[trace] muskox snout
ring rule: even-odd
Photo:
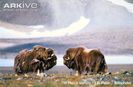
[[[69,68],[74,68],[72,67],[76,64],[74,64],[74,60],[71,60],[70,57],[62,57],[65,59],[63,61],[64,65],[65,65]]]
[[[55,55],[54,55],[51,57],[55,60],[57,60],[57,56]]]
[[[69,68],[73,68],[74,64],[74,61],[64,61],[64,65],[65,65]]]

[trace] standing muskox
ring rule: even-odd
[[[55,55],[53,50],[49,48],[46,48],[42,46],[38,45],[37,45],[33,47],[32,50],[25,49],[19,52],[15,58],[14,67],[15,73],[20,74],[31,72],[44,72],[44,70],[48,70],[54,66],[56,65],[56,63],[57,57]]]
[[[68,68],[78,71],[78,74],[80,74],[84,72],[87,74],[89,71],[91,74],[102,73],[106,73],[107,71],[107,65],[105,61],[104,55],[99,51],[101,50],[95,49],[89,49],[81,47],[76,47],[78,48],[71,48],[67,49],[66,53],[63,57],[64,61],[64,63]]]

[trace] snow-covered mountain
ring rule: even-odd
[[[116,29],[120,30],[124,28],[124,29],[133,28],[133,11],[132,13],[133,7],[133,3],[129,0],[29,0],[30,1],[39,3],[40,7],[39,8],[35,10],[36,9],[19,10],[20,11],[12,10],[2,10],[1,8],[0,17],[0,22],[1,20],[0,29],[3,31],[0,31],[1,36],[0,37],[5,37],[8,35],[6,34],[11,34],[10,36],[14,35],[15,33],[20,35],[20,38],[27,37],[48,37],[72,35],[83,33],[85,33],[93,30],[98,31],[102,31],[106,30],[107,31],[109,30]],[[6,2],[10,2],[11,0],[0,0],[0,4],[2,4]],[[15,1],[17,0],[12,0],[12,2]],[[28,0],[23,0],[26,2]],[[13,29],[9,31],[8,29]]]

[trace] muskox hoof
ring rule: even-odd
[[[76,71],[75,74],[75,76],[80,76],[82,74],[78,72],[80,71]]]
[[[40,72],[37,72],[37,76],[42,77],[40,78],[47,77],[47,74],[43,72],[39,73]]]

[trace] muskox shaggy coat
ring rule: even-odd
[[[107,72],[107,66],[104,56],[100,51],[101,50],[95,49],[89,49],[82,47],[78,47],[76,48],[71,48],[67,49],[66,53],[63,57],[64,61],[64,63],[68,68],[78,71],[78,74],[80,74],[84,72],[93,74],[96,73],[103,73]]]
[[[44,72],[44,70],[48,70],[54,66],[56,65],[56,61],[57,59],[55,55],[53,50],[49,48],[46,48],[42,46],[37,45],[33,47],[32,50],[25,49],[19,52],[15,58],[14,67],[15,73],[19,74],[24,73],[33,72],[37,72],[39,70],[40,72]]]

